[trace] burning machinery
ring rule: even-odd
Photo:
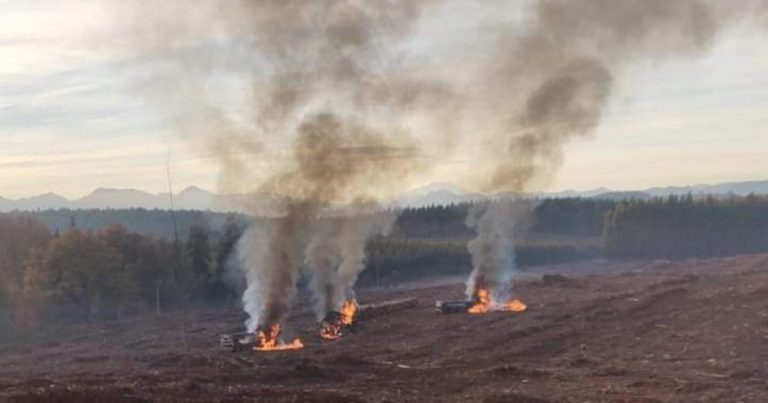
[[[332,311],[327,314],[321,323],[320,337],[325,340],[338,340],[343,334],[344,330],[350,329],[351,331],[354,322],[354,318],[358,308],[356,301],[349,301],[345,302],[341,312]]]
[[[505,303],[500,303],[492,300],[489,290],[481,288],[477,290],[473,299],[463,300],[436,301],[435,307],[438,312],[446,314],[457,313],[465,313],[478,314],[487,313],[493,311],[498,311],[521,312],[527,310],[527,306],[521,301],[517,299],[510,300]]]
[[[267,328],[260,326],[255,333],[249,333],[227,334],[220,336],[220,343],[221,347],[234,352],[248,349],[252,349],[258,351],[276,351],[300,349],[304,347],[300,339],[296,338],[291,343],[285,343],[280,340],[280,325],[276,324]]]
[[[403,298],[379,303],[362,305],[358,306],[355,302],[349,301],[345,304],[341,312],[330,312],[321,323],[321,338],[325,340],[334,340],[339,339],[346,330],[353,331],[355,323],[360,320],[367,320],[372,318],[389,314],[398,311],[413,308],[418,304],[416,298]]]
[[[356,323],[368,320],[417,306],[417,300],[413,298],[404,298],[379,303],[358,305],[352,301],[345,302],[342,312],[329,312],[321,323],[320,337],[325,340],[337,340],[348,331],[353,331]],[[280,341],[280,324],[267,328],[259,327],[256,333],[247,333],[227,334],[220,336],[220,344],[222,348],[235,352],[251,349],[258,351],[277,351],[303,348],[303,344],[298,338],[290,343],[284,343]],[[438,312],[446,314],[457,313],[480,314],[495,311],[520,312],[527,310],[527,306],[522,301],[515,299],[500,303],[492,299],[489,290],[480,288],[475,294],[474,299],[460,300],[436,301],[435,307]]]
[[[328,340],[334,340],[340,338],[345,331],[353,329],[354,324],[399,311],[413,308],[417,306],[417,300],[413,298],[404,298],[379,303],[359,305],[349,302],[344,307],[342,312],[330,312],[321,323],[321,338]],[[304,347],[299,338],[290,343],[283,343],[279,341],[280,331],[280,325],[275,325],[266,330],[260,327],[256,333],[248,333],[226,334],[220,336],[220,346],[224,349],[235,352],[251,349],[258,351],[275,351],[297,349]]]
[[[238,333],[236,334],[225,334],[220,336],[220,346],[223,348],[234,352],[241,351],[252,348],[255,343],[255,334],[251,333]]]
[[[446,301],[436,300],[435,308],[438,312],[447,314],[456,313],[467,313],[469,309],[474,305],[474,302],[470,300],[450,300]]]

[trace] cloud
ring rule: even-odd
[[[76,194],[87,191],[95,184],[111,186],[161,187],[168,138],[166,123],[131,90],[133,83],[145,78],[143,68],[163,61],[152,53],[140,56],[119,45],[126,40],[126,22],[103,10],[101,0],[0,0],[0,140],[0,186],[6,194],[25,195],[53,190]],[[645,135],[642,149],[657,148],[656,162],[662,164],[682,144],[697,144],[696,156],[708,149],[723,150],[728,143],[753,141],[765,130],[765,104],[768,92],[768,58],[764,39],[751,32],[736,32],[723,39],[722,44],[703,62],[643,66],[617,97],[597,138],[572,145],[580,151],[569,156],[556,187],[596,187],[603,184],[591,161],[608,161],[602,154],[606,146],[622,157],[616,171],[631,166],[638,145],[632,136]],[[473,18],[492,22],[489,26],[472,25],[473,15],[488,9],[473,2],[447,2],[445,7],[428,16],[417,33],[418,40],[404,44],[417,55],[411,62],[416,73],[420,67],[446,77],[482,59],[482,51],[470,46],[475,36],[492,35],[494,24],[515,22],[521,17],[513,13],[498,15],[497,19]],[[214,188],[209,170],[210,154],[192,154],[177,145],[174,160],[180,182]],[[242,81],[239,74],[246,72],[258,61],[239,51],[243,46],[232,44],[242,57],[234,58],[230,76],[217,78],[210,86],[217,88],[216,103],[232,102]],[[625,177],[627,188],[648,182],[654,184],[689,181],[706,182],[715,170],[686,170],[683,176],[671,170],[649,172],[647,177]],[[444,164],[421,182],[448,181],[462,176],[468,160],[445,158]],[[728,172],[736,172],[731,152],[712,153],[708,165],[728,167]],[[217,46],[215,42],[195,41],[180,52],[196,53]],[[764,174],[751,156],[738,175]],[[674,131],[676,145],[664,139]],[[729,126],[730,130],[715,131],[712,127]],[[624,93],[633,95],[625,104]],[[733,148],[733,152],[747,152],[741,148]],[[480,151],[467,151],[473,157]]]

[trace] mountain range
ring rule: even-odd
[[[54,193],[48,193],[36,196],[14,200],[0,197],[0,212],[56,209],[118,209],[129,208],[168,209],[172,204],[168,193],[154,194],[134,189],[120,189],[100,188],[81,198],[70,200]],[[531,196],[557,198],[574,197],[616,199],[644,199],[675,194],[687,194],[702,195],[706,194],[721,195],[733,194],[737,195],[760,194],[768,194],[768,180],[764,181],[732,182],[711,185],[707,184],[688,186],[658,187],[635,191],[615,191],[604,187],[585,191],[568,190],[559,192],[538,193]],[[173,195],[173,208],[183,210],[239,211],[247,203],[269,204],[270,200],[260,196],[245,194],[218,194],[193,186]],[[482,195],[469,193],[451,184],[435,183],[404,193],[391,204],[399,206],[418,207],[433,205],[443,205],[483,199]]]

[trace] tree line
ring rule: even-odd
[[[128,231],[156,237],[173,238],[174,234],[172,226],[172,219],[176,220],[179,237],[186,238],[193,226],[205,227],[217,231],[229,221],[233,220],[243,227],[248,223],[249,217],[243,214],[183,210],[175,211],[173,217],[168,210],[154,210],[139,208],[131,209],[96,209],[74,210],[69,209],[47,210],[19,213],[44,223],[53,232],[66,230],[74,223],[79,229],[100,230],[115,224],[121,225]],[[604,215],[616,205],[616,201],[585,198],[533,199],[532,224],[531,231],[540,233],[598,237],[602,236]],[[397,209],[398,217],[394,237],[412,239],[465,239],[474,235],[465,225],[467,211],[478,202],[467,202],[448,205],[438,205],[415,208]]]
[[[229,215],[207,212],[176,212],[178,238],[173,235],[169,211],[129,209],[125,210],[57,210],[0,214],[0,329],[36,327],[41,324],[63,321],[98,321],[146,312],[159,312],[196,304],[236,304],[242,285],[237,270],[232,270],[231,259],[238,239],[251,218],[235,214]],[[368,246],[367,269],[360,278],[362,285],[380,285],[436,275],[463,274],[470,270],[466,242],[472,235],[463,221],[471,204],[450,205],[401,210],[393,235],[373,239]],[[589,201],[566,201],[541,203],[543,216],[533,223],[547,230],[558,230],[568,233],[592,233],[593,219],[600,206]],[[521,242],[517,260],[523,265],[560,262],[595,257],[599,252],[596,242],[572,243],[557,238]],[[557,217],[570,215],[579,210],[578,205],[590,211],[557,227]]]
[[[232,218],[218,231],[213,232],[202,226],[191,226],[185,239],[178,242],[165,238],[133,233],[118,225],[99,230],[83,229],[73,226],[65,230],[52,232],[42,223],[26,214],[0,215],[0,330],[33,328],[45,323],[65,321],[89,322],[122,317],[148,311],[158,312],[192,304],[215,304],[235,300],[237,291],[228,283],[228,262],[242,231],[242,226]]]
[[[554,198],[546,199],[520,200],[532,206],[531,216],[526,218],[530,223],[529,231],[534,233],[553,234],[586,237],[601,237],[603,232],[604,216],[617,205],[617,201],[586,198]],[[414,239],[469,239],[475,234],[464,224],[470,207],[483,202],[467,202],[455,204],[404,209],[399,215],[395,234],[403,238]]]
[[[235,304],[239,299],[241,280],[231,264],[238,239],[251,218],[240,215],[192,212],[177,214],[179,238],[142,230],[141,225],[128,228],[119,224],[135,219],[140,223],[157,222],[146,228],[170,227],[169,212],[136,209],[73,212],[65,210],[43,212],[0,214],[0,335],[14,328],[26,328],[57,321],[97,321],[148,312],[159,312],[197,304]],[[585,199],[548,199],[535,202],[527,232],[516,243],[517,262],[520,267],[569,262],[603,256],[620,259],[709,257],[768,251],[768,196],[730,197],[697,197],[686,195],[648,200],[616,201]],[[390,236],[374,238],[367,246],[366,270],[360,276],[360,285],[384,285],[431,276],[465,274],[471,269],[465,242],[474,234],[463,224],[472,203],[463,204],[406,209],[400,212],[395,231]],[[41,214],[57,224],[41,219]],[[86,217],[100,217],[91,221]]]
[[[626,201],[619,204],[606,215],[604,242],[606,256],[623,259],[654,258],[679,259],[686,258],[702,258],[764,252],[768,252],[768,196],[695,197],[690,194],[642,201],[638,200]]]
[[[117,224],[132,232],[159,237],[172,238],[177,235],[182,239],[190,234],[190,228],[196,226],[219,230],[228,222],[233,220],[242,226],[248,222],[248,217],[244,214],[189,210],[177,210],[173,212],[166,210],[138,208],[123,209],[52,209],[19,213],[33,218],[44,224],[53,232],[66,230],[74,224],[78,228],[88,230],[100,230],[108,227]],[[172,220],[177,223],[177,234],[173,231]]]

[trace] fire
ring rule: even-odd
[[[348,326],[352,326],[354,316],[357,310],[357,305],[355,301],[346,301],[342,309],[342,315],[341,320],[343,325]]]
[[[357,309],[357,303],[353,300],[345,302],[340,313],[338,312],[330,312],[323,321],[321,325],[320,337],[325,340],[336,340],[342,337],[343,329],[352,325]]]
[[[286,344],[279,340],[280,333],[281,331],[280,324],[275,324],[265,331],[260,327],[257,331],[257,337],[258,343],[253,349],[259,351],[276,351],[300,349],[305,347],[299,338],[294,339],[291,343]]]
[[[342,334],[341,331],[342,327],[337,321],[336,323],[324,321],[321,326],[320,337],[325,340],[336,340],[340,338]]]
[[[518,299],[515,299],[508,301],[504,308],[505,311],[518,312],[523,312],[527,310],[527,305],[520,300]]]
[[[527,308],[526,304],[517,299],[511,300],[504,304],[493,303],[489,289],[478,289],[476,293],[476,304],[469,308],[468,312],[474,314],[481,314],[493,311],[499,311],[522,312],[526,310]]]
[[[476,304],[469,308],[468,312],[473,314],[486,313],[490,311],[491,307],[490,292],[486,289],[479,289],[476,293]]]

